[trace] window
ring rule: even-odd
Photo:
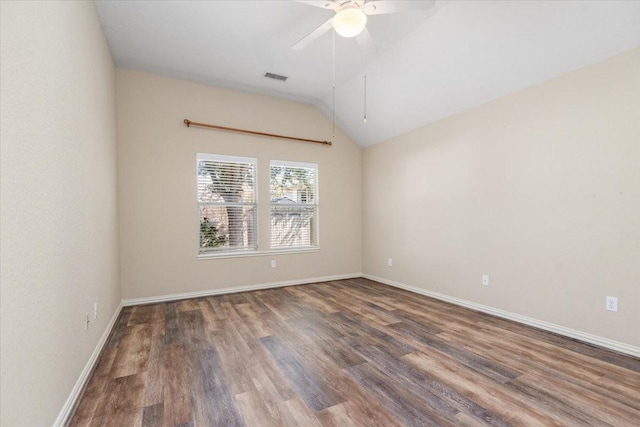
[[[298,163],[279,161],[271,161],[270,170],[271,220],[270,228],[271,232],[271,248],[276,249],[313,247],[318,245],[318,202],[317,179],[317,164]]]
[[[234,157],[197,153],[197,177],[199,216],[199,254],[239,251],[255,251],[257,247],[256,158]]]

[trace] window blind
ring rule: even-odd
[[[199,211],[199,253],[217,253],[237,251],[249,251],[257,249],[257,215],[256,174],[257,162],[255,158],[237,157],[197,153],[197,187]]]
[[[270,188],[271,210],[270,226],[271,238],[271,248],[278,249],[289,248],[289,249],[313,247],[318,246],[318,169],[316,164],[279,161],[271,161],[270,168]]]

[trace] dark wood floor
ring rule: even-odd
[[[304,426],[557,425],[640,426],[640,360],[363,279],[355,279],[125,308],[71,421],[72,426]]]

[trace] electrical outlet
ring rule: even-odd
[[[89,313],[85,313],[84,318],[84,330],[86,331],[88,330],[89,322],[90,322],[89,317]]]
[[[618,301],[617,297],[606,296],[606,310],[616,312],[618,311]]]
[[[275,260],[271,260],[271,268],[276,268],[277,266],[277,261]]]
[[[482,285],[487,286],[489,285],[489,276],[487,275],[482,275]]]
[[[391,267],[393,266],[393,262],[392,258],[388,258],[388,266]]]
[[[94,320],[97,319],[98,315],[98,303],[96,302],[94,302]]]

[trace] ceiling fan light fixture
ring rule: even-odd
[[[333,27],[338,34],[343,37],[353,37],[361,33],[365,27],[367,20],[367,16],[362,10],[354,8],[348,8],[338,11],[332,21]]]

